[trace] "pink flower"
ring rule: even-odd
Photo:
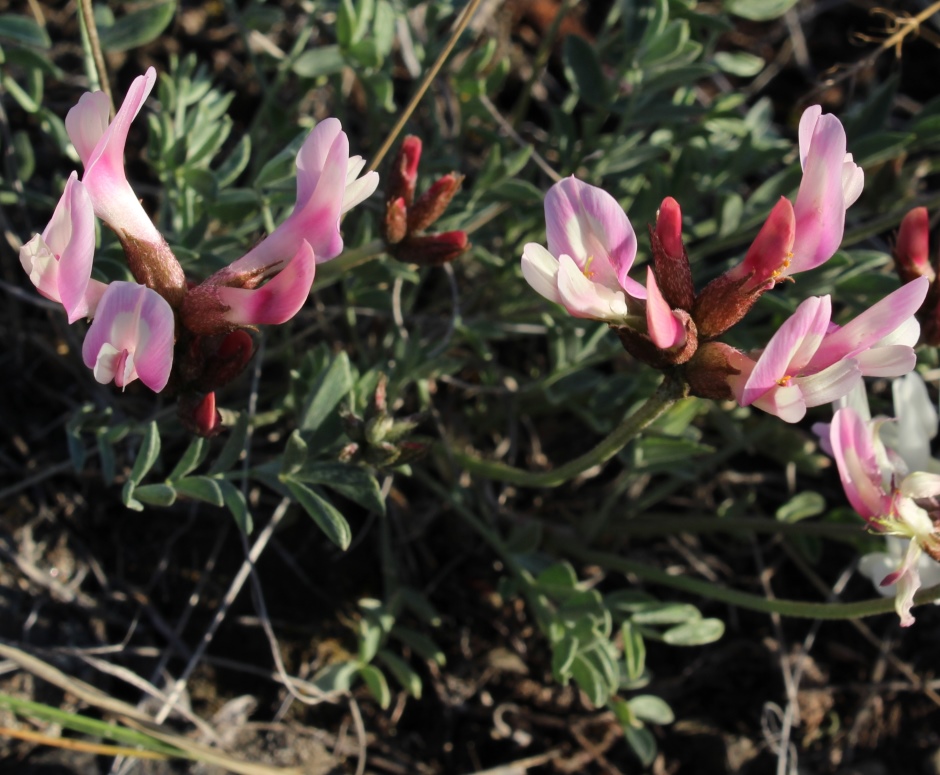
[[[73,171],[67,182],[63,193],[45,230],[21,247],[19,254],[21,264],[40,293],[47,298],[63,304],[67,312],[69,323],[93,315],[98,302],[106,286],[102,283],[91,279],[91,275],[95,244],[95,226],[92,205],[84,186]]]
[[[246,278],[242,287],[215,284],[216,274],[188,292],[181,307],[181,317],[186,328],[193,333],[211,335],[231,331],[241,326],[284,323],[295,315],[306,301],[314,280],[316,265],[314,253],[309,243],[304,240],[296,254],[273,278],[263,285],[256,287],[263,278],[262,272],[253,278]]]
[[[799,144],[803,178],[794,204],[783,198],[775,206],[741,264],[731,269],[726,275],[726,283],[720,287],[722,292],[729,290],[727,281],[747,282],[732,292],[747,295],[761,292],[791,275],[812,269],[824,263],[835,253],[842,241],[846,210],[860,196],[864,183],[864,171],[852,161],[852,155],[846,152],[846,136],[843,126],[834,115],[821,115],[821,106],[809,107],[802,115],[799,130]]]
[[[601,320],[614,325],[642,328],[644,316],[648,334],[658,347],[673,347],[685,342],[685,324],[663,298],[652,274],[648,271],[649,289],[627,276],[636,256],[637,240],[627,215],[612,196],[601,189],[569,177],[552,186],[545,198],[545,212],[548,248],[532,242],[525,246],[521,263],[523,276],[533,289],[549,300],[563,305],[573,317]]]
[[[940,475],[921,471],[910,472],[903,457],[885,446],[879,437],[879,429],[884,421],[866,421],[852,408],[844,407],[836,411],[829,429],[829,441],[845,492],[851,504],[873,529],[886,535],[910,538],[910,543],[899,566],[883,578],[881,586],[896,585],[896,608],[903,626],[910,626],[914,621],[911,611],[914,596],[921,583],[919,567],[923,551],[935,558],[940,554],[940,539],[935,533],[933,516],[923,507],[929,504],[936,511],[937,498],[940,494]]]
[[[305,241],[310,244],[319,264],[334,258],[343,250],[343,240],[339,228],[341,215],[370,196],[378,186],[378,174],[374,171],[358,177],[366,162],[359,156],[349,157],[348,139],[337,119],[329,118],[322,121],[310,132],[297,156],[297,200],[292,214],[266,238],[244,256],[220,272],[220,284],[230,285],[229,280],[239,275],[254,274],[260,271],[266,275],[275,271],[298,252]]]
[[[98,305],[97,313],[84,341],[82,352],[85,365],[93,369],[96,380],[104,384],[113,379],[117,386],[122,388],[139,377],[143,383],[157,393],[167,385],[172,365],[175,323],[173,311],[167,301],[155,291],[139,284],[127,282],[112,282],[104,293]]]
[[[797,422],[804,416],[807,408],[836,400],[846,395],[864,375],[899,376],[911,370],[917,361],[912,346],[916,341],[918,326],[913,314],[920,305],[927,290],[927,279],[921,278],[894,292],[842,328],[830,324],[831,301],[829,296],[812,297],[804,301],[774,335],[756,362],[741,352],[731,357],[731,365],[741,372],[728,379],[735,396],[741,406],[754,405],[789,422]]]
[[[153,224],[127,180],[124,165],[124,152],[130,126],[150,93],[156,80],[156,71],[151,66],[145,75],[135,78],[113,121],[109,123],[110,103],[104,92],[85,93],[68,113],[65,122],[69,136],[81,159],[85,169],[82,181],[91,200],[95,213],[116,233],[122,244],[135,279],[158,291],[177,305],[185,291],[185,277],[182,269],[163,237]]]

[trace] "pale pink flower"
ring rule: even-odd
[[[84,186],[73,172],[45,230],[35,236],[19,249],[20,262],[39,292],[46,298],[61,303],[67,312],[69,324],[83,317],[91,317],[106,285],[90,278],[95,246],[95,226],[92,205]]]
[[[914,313],[923,300],[928,284],[924,277],[902,287],[841,328],[831,324],[831,301],[829,296],[812,297],[804,301],[774,335],[756,362],[742,353],[733,354],[729,363],[741,373],[728,378],[735,396],[741,406],[754,405],[789,422],[797,422],[804,416],[807,408],[834,401],[846,395],[864,375],[899,376],[911,370],[917,361],[912,349],[917,337]]]
[[[334,258],[343,250],[343,240],[340,231],[340,216],[373,194],[378,184],[378,174],[373,171],[358,177],[366,162],[359,156],[350,157],[348,139],[337,119],[329,118],[320,122],[308,135],[297,156],[297,197],[294,211],[272,233],[244,256],[219,273],[219,284],[230,285],[239,276],[263,272],[266,276],[277,270],[298,253],[304,242],[309,243],[319,264]]]
[[[896,585],[896,609],[904,627],[915,622],[911,612],[914,596],[921,583],[920,571],[922,551],[936,558],[940,552],[940,538],[935,534],[933,518],[924,506],[937,510],[937,500],[940,495],[940,475],[921,471],[911,472],[902,456],[882,443],[878,432],[885,420],[865,421],[852,407],[844,407],[836,411],[829,429],[829,442],[845,492],[851,504],[873,529],[886,535],[910,539],[899,565],[881,580],[883,586]]]
[[[82,350],[85,365],[93,369],[96,380],[103,384],[113,380],[118,387],[123,387],[138,378],[153,391],[160,392],[167,385],[172,365],[175,326],[174,314],[168,302],[159,294],[145,286],[129,282],[111,282],[99,302],[96,316],[86,335]]]
[[[728,280],[747,281],[742,290],[746,292],[765,290],[791,275],[817,267],[833,256],[842,241],[846,211],[862,192],[865,172],[852,160],[852,154],[846,152],[846,134],[840,121],[833,115],[821,115],[821,106],[809,107],[802,115],[799,130],[799,147],[803,176],[794,204],[783,198],[775,206],[742,262],[727,273]]]
[[[571,176],[553,185],[546,196],[544,204],[548,247],[533,243],[526,243],[521,261],[522,273],[529,285],[546,299],[562,305],[574,317],[600,320],[616,325],[642,328],[644,317],[648,334],[658,347],[673,347],[685,342],[685,325],[670,308],[652,279],[648,288],[627,276],[636,257],[637,240],[627,215],[611,195]]]

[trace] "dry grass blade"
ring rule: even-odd
[[[241,761],[222,752],[169,731],[156,724],[145,714],[128,704],[115,699],[84,682],[71,677],[40,659],[6,643],[0,643],[0,655],[16,663],[23,669],[63,690],[71,693],[88,704],[118,716],[125,725],[184,751],[192,759],[222,767],[240,775],[300,775],[301,771],[295,768],[283,768]]]
[[[53,737],[37,732],[0,727],[0,736],[15,738],[48,746],[106,756],[123,756],[141,759],[166,760],[171,757],[161,753],[105,744],[91,743],[84,741],[65,738]]]

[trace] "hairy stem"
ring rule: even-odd
[[[589,563],[626,574],[633,574],[645,580],[746,609],[764,613],[775,613],[787,617],[840,620],[860,618],[894,611],[894,599],[882,597],[850,603],[807,602],[783,599],[771,599],[761,596],[736,590],[703,580],[671,575],[659,568],[630,560],[608,553],[595,551],[567,544],[565,548],[566,553],[582,562]],[[919,591],[915,598],[915,606],[940,599],[940,585]]]

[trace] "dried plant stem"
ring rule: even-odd
[[[686,384],[667,377],[652,396],[636,411],[629,415],[606,437],[587,453],[552,470],[540,472],[527,471],[496,461],[487,460],[451,450],[455,462],[468,471],[492,480],[528,487],[557,487],[590,469],[606,462],[619,452],[624,446],[678,400],[685,396]]]
[[[93,13],[92,0],[79,0],[80,18],[90,48],[98,83],[102,91],[107,95],[113,117],[115,110],[114,101],[109,82],[106,65]]]
[[[0,737],[7,738],[15,738],[48,746],[105,756],[123,756],[140,759],[161,760],[169,760],[169,756],[161,753],[112,745],[87,742],[85,741],[59,737],[52,737],[39,732],[4,727],[0,727]]]
[[[465,8],[456,23],[448,41],[427,73],[409,102],[368,167],[369,171],[377,169],[399,134],[451,53],[460,37],[481,4],[483,0],[471,0]]]

